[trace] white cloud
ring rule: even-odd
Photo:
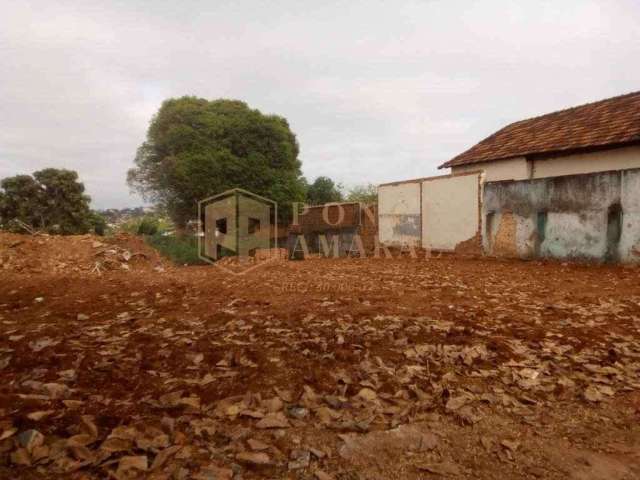
[[[574,1],[557,2],[443,1],[369,2],[276,2],[1,2],[0,35],[0,177],[54,165],[77,169],[98,207],[136,205],[141,200],[130,195],[124,178],[151,117],[164,98],[188,94],[212,98],[238,98],[261,110],[286,116],[300,140],[304,173],[310,178],[325,174],[347,184],[387,181],[434,174],[437,166],[510,121],[638,89],[640,46],[640,10],[635,1]]]

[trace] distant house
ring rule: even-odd
[[[512,123],[440,166],[451,169],[451,175],[384,184],[379,187],[379,233],[381,243],[413,242],[425,248],[525,258],[542,257],[604,261],[640,262],[640,91]]]

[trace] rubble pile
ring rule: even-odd
[[[20,235],[0,232],[0,272],[14,272],[30,274],[52,273],[101,274],[107,271],[155,268],[159,270],[166,266],[157,253],[138,238],[123,234],[113,237],[100,237],[92,235],[58,236],[44,234]]]

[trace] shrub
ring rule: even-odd
[[[198,248],[196,236],[187,236],[163,235],[158,233],[146,237],[147,243],[160,252],[160,254],[177,264],[184,265],[191,265],[206,264],[198,257]]]
[[[154,235],[158,233],[159,229],[159,223],[157,219],[152,217],[143,217],[138,224],[136,231],[137,235]]]

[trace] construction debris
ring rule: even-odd
[[[154,250],[147,245],[139,237],[123,234],[114,237],[104,238],[89,235],[61,236],[42,234],[27,236],[0,232],[0,273],[5,272],[36,274],[60,273],[67,274],[101,274],[116,270],[134,270],[165,269],[169,264]]]

